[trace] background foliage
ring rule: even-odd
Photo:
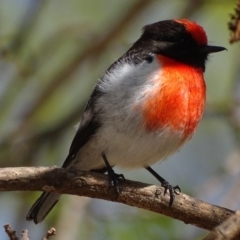
[[[225,46],[229,50],[210,57],[205,75],[207,87],[207,102],[204,117],[193,139],[178,153],[171,157],[170,161],[155,165],[154,169],[174,184],[179,184],[183,191],[203,200],[232,209],[240,208],[238,191],[240,182],[239,176],[240,168],[239,136],[240,116],[240,68],[239,45],[233,46],[228,45],[229,34],[227,27],[229,13],[233,12],[235,1],[199,0],[195,1],[125,0],[103,0],[99,1],[79,0],[20,0],[0,1],[0,124],[0,167],[13,166],[35,166],[62,165],[75,132],[74,125],[78,122],[86,102],[96,82],[109,65],[126,51],[139,36],[142,26],[161,20],[184,17],[195,21],[204,26],[211,44]],[[204,231],[175,220],[146,211],[114,203],[65,195],[44,223],[37,225],[24,221],[27,211],[39,193],[3,193],[0,199],[0,226],[8,222],[19,231],[24,228],[28,229],[33,239],[40,239],[51,225],[57,228],[57,239],[140,239],[197,239],[204,235]],[[158,184],[145,170],[132,171],[121,171],[126,178]],[[0,233],[1,240],[4,235],[3,229]]]

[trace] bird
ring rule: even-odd
[[[175,194],[179,194],[181,190],[179,186],[173,186],[149,166],[164,160],[182,147],[192,137],[203,114],[206,96],[206,87],[204,77],[205,67],[209,54],[226,50],[225,47],[209,45],[205,30],[195,22],[185,19],[171,19],[156,22],[145,26],[139,39],[130,47],[128,51],[112,64],[100,78],[93,91],[82,115],[68,154],[61,168],[89,171],[107,174],[111,184],[119,195],[119,182],[125,179],[123,175],[114,172],[113,167],[117,166],[121,168],[132,169],[144,168],[159,180],[164,189],[164,195],[168,190],[170,195],[169,206],[174,202]],[[28,212],[26,219],[36,224],[42,222],[61,197],[58,193],[44,191]]]

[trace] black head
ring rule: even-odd
[[[205,32],[203,28],[195,23],[184,19],[180,20],[168,20],[162,21],[148,25],[143,28],[144,32],[138,41],[131,47],[139,50],[139,48],[147,52],[156,54],[160,54],[173,59],[190,65],[205,70],[205,63],[209,54],[214,52],[218,52],[226,49],[225,48],[216,46],[211,46],[207,45],[207,37]]]

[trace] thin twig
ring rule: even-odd
[[[4,225],[5,231],[7,234],[10,240],[18,240],[19,239],[16,235],[16,231],[12,229],[10,225],[9,224],[5,224],[7,225]]]
[[[236,42],[239,41],[240,41],[240,0],[238,0],[237,5],[236,3],[236,8],[234,10],[234,14],[230,14],[231,19],[229,23],[228,22],[228,27],[230,31],[231,35],[229,41],[231,44]]]
[[[236,211],[236,213],[230,217],[225,221],[214,229],[211,233],[206,236],[203,240],[239,240],[240,238],[240,211]]]
[[[22,237],[21,240],[30,240],[30,238],[28,234],[28,230],[24,229],[23,231],[22,229],[21,236]]]
[[[56,235],[56,229],[52,227],[48,230],[48,231],[46,235],[43,239],[44,240],[49,240],[52,236]]]

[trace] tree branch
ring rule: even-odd
[[[158,213],[162,214],[205,229],[210,230],[217,226],[227,219],[231,215],[235,213],[228,209],[209,204],[200,200],[192,198],[184,194],[176,195],[173,205],[169,208],[169,194],[164,195],[164,189],[161,187],[128,180],[124,182],[120,183],[120,194],[117,196],[113,188],[109,188],[108,179],[106,175],[89,172],[70,170],[54,167],[21,167],[17,168],[0,168],[0,191],[37,191],[39,190],[51,192],[57,192],[63,194],[69,194],[102,199],[115,202],[123,203],[127,205],[149,210]]]
[[[21,240],[30,240],[30,238],[28,234],[28,230],[27,229],[23,229],[25,230],[22,230],[21,235],[22,239],[21,237]]]
[[[52,236],[56,235],[56,229],[54,228],[50,228],[47,233],[46,237],[43,238],[43,240],[49,240]]]
[[[239,240],[240,236],[240,227],[239,229],[240,223],[240,211],[236,211],[235,214],[230,217],[225,221],[215,228],[211,233],[206,236],[203,240]]]
[[[5,232],[6,232],[9,238],[9,240],[19,240],[19,239],[16,235],[16,231],[12,229],[12,227],[8,224],[7,224],[3,226],[5,228]],[[49,240],[52,236],[56,235],[56,229],[54,228],[50,228],[46,234],[46,236],[41,240]],[[30,240],[29,233],[28,235],[28,230],[24,229],[23,231],[22,229],[21,236],[21,240]]]
[[[5,231],[7,234],[10,240],[19,240],[19,239],[16,235],[16,231],[12,229],[10,225],[9,224],[5,224],[7,225],[4,225]]]

